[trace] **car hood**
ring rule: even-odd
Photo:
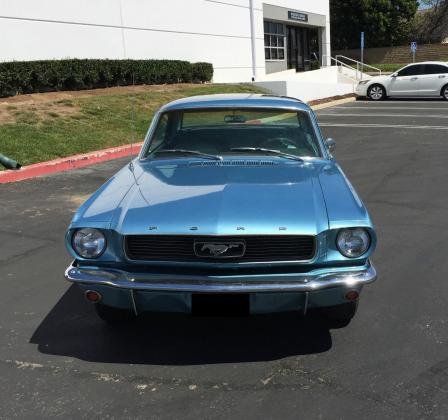
[[[325,230],[353,226],[371,226],[371,221],[365,206],[340,168],[333,160],[315,160],[303,163],[275,158],[268,160],[227,160],[223,162],[155,161],[140,164],[137,160],[114,175],[78,209],[69,228],[94,227],[114,230],[122,234],[192,234],[215,235],[250,234],[317,234]]]
[[[320,184],[317,176],[320,165],[312,163],[289,162],[275,159],[271,161],[259,162],[255,161],[230,163],[226,166],[219,162],[203,162],[179,164],[148,163],[141,174],[120,204],[111,223],[111,228],[122,234],[188,234],[219,235],[244,234],[305,234],[314,235],[328,228],[328,218]]]
[[[379,76],[374,76],[370,78],[368,84],[371,84],[381,82],[385,82],[391,79],[391,76],[389,75],[383,75]]]

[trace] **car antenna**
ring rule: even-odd
[[[129,114],[131,134],[130,155],[130,159],[129,168],[133,175],[136,185],[139,185],[136,176],[135,176],[133,159],[134,157],[133,150],[136,139],[136,125],[135,98],[134,94],[135,80],[135,74],[133,69],[132,74],[132,88],[128,95],[129,103]]]
[[[130,157],[131,157],[130,162],[128,166],[133,175],[135,181],[138,186],[138,183],[134,172],[133,155],[133,151],[134,143],[136,135],[136,127],[134,117],[135,119],[135,112],[134,107],[135,105],[133,99],[132,92],[135,85],[135,70],[131,65],[132,73],[132,87],[131,92],[129,92],[128,98],[130,105],[129,118],[130,116],[131,132]],[[121,31],[121,37],[123,52],[123,59],[126,60],[128,59],[126,46],[125,33],[123,23],[123,18],[122,1],[120,0],[120,9]]]
[[[134,105],[132,95],[132,91],[135,85],[135,70],[131,64],[132,84],[132,88],[128,96],[130,107],[129,115],[130,119],[131,129],[131,137],[130,152],[131,160],[129,164],[129,167],[133,174],[135,179],[133,160],[133,148],[135,136],[135,130],[136,130],[134,118],[135,116],[134,109]],[[122,0],[120,0],[119,3],[120,18],[121,26],[121,37],[123,56],[123,61],[127,61],[128,59],[126,44],[124,25],[123,14],[123,9]],[[125,76],[125,86],[127,86]]]

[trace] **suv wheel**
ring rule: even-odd
[[[371,86],[368,91],[368,96],[371,100],[378,101],[385,99],[386,95],[386,93],[384,87],[380,85],[376,84],[376,85]]]
[[[448,84],[444,86],[441,91],[442,97],[446,100],[448,100]]]
[[[131,311],[112,307],[98,303],[99,304],[95,304],[95,309],[99,317],[104,321],[109,324],[114,325],[120,324],[132,321],[136,318],[135,314]]]

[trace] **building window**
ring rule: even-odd
[[[285,29],[283,24],[268,21],[264,21],[264,35],[265,57],[266,60],[279,60],[281,61],[285,59]]]

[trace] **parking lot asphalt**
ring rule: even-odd
[[[364,289],[357,316],[347,328],[329,330],[317,321],[282,315],[245,318],[181,318],[161,317],[127,328],[111,330],[100,321],[78,291],[63,280],[64,269],[70,261],[63,244],[65,229],[78,205],[127,161],[121,160],[15,184],[0,185],[0,418],[102,418],[320,418],[362,419],[373,418],[446,418],[448,411],[448,271],[446,261],[448,237],[448,189],[447,185],[448,135],[448,103],[440,101],[389,101],[378,103],[360,101],[318,111],[318,117],[325,135],[338,141],[335,156],[367,205],[377,228],[379,244],[374,260],[380,280]]]

